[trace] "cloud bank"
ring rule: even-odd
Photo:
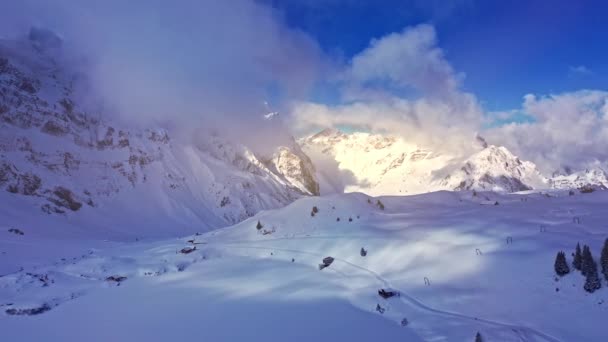
[[[473,139],[483,120],[483,112],[475,96],[461,90],[460,84],[465,76],[454,71],[437,44],[436,33],[432,26],[423,24],[371,41],[369,47],[353,57],[345,69],[340,80],[345,103],[334,106],[312,103],[297,103],[293,109],[293,121],[294,129],[299,132],[309,132],[320,128],[346,126],[379,133],[387,133],[401,136],[410,141],[429,147],[463,153],[471,149]]]
[[[479,147],[474,141],[478,133],[491,144],[504,145],[523,159],[535,162],[542,171],[548,174],[569,168],[575,169],[604,165],[608,160],[608,97],[607,91],[584,90],[551,95],[525,94],[521,107],[498,112],[486,112],[475,95],[463,91],[464,74],[456,72],[439,46],[434,28],[424,23],[371,41],[368,47],[352,58],[344,68],[341,79],[342,104],[330,105],[308,102],[298,102],[293,109],[293,126],[296,131],[305,133],[328,127],[349,127],[353,129],[400,136],[410,142],[459,156],[466,156]],[[587,67],[576,67],[576,73],[588,73]]]
[[[608,101],[608,92],[604,91],[582,90],[574,92],[545,96],[538,96],[531,94],[525,95],[520,111],[533,118],[532,122],[512,123],[490,129],[485,132],[489,141],[506,146],[522,157],[534,161],[544,172],[551,172],[564,168],[578,169],[582,167],[590,167],[608,161]]]
[[[49,28],[57,32],[64,38],[65,48],[82,57],[88,79],[95,93],[101,97],[106,112],[131,123],[146,125],[157,124],[182,127],[202,126],[222,130],[239,138],[257,142],[275,134],[246,134],[250,131],[259,132],[269,125],[258,124],[265,111],[264,101],[272,97],[278,110],[291,99],[301,97],[316,77],[322,63],[322,54],[315,41],[304,33],[288,27],[279,13],[269,7],[252,0],[212,1],[183,0],[170,2],[160,0],[106,1],[84,0],[21,0],[17,1],[5,1],[0,4],[0,36],[13,36],[26,33],[32,25]]]
[[[215,131],[248,145],[264,148],[286,141],[290,133],[304,135],[329,127],[350,127],[354,129],[401,136],[411,142],[441,151],[465,155],[472,151],[476,134],[484,136],[489,143],[504,145],[524,159],[532,160],[545,172],[567,167],[594,165],[607,162],[608,124],[608,92],[588,90],[548,95],[530,94],[525,96],[521,107],[493,113],[486,113],[476,96],[463,90],[465,75],[455,70],[440,47],[434,27],[427,24],[417,25],[370,41],[368,47],[344,63],[332,62],[309,35],[286,25],[282,14],[265,2],[249,0],[217,1],[182,0],[169,3],[161,0],[106,1],[82,0],[23,0],[0,2],[0,36],[9,37],[26,34],[32,25],[49,28],[59,33],[64,40],[65,49],[79,56],[92,93],[100,97],[104,113],[131,123],[187,129],[188,134]],[[318,79],[328,83],[341,95],[334,105],[308,101],[308,90]],[[266,111],[265,100],[271,100],[271,110],[281,112],[292,131],[285,129],[281,120],[262,120]],[[589,68],[579,66],[571,68],[570,73],[589,74]]]

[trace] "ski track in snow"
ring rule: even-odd
[[[418,308],[428,312],[440,315],[479,322],[499,327],[508,328],[514,331],[523,342],[529,341],[521,334],[537,336],[546,341],[555,342],[563,342],[552,336],[530,327],[505,323],[493,320],[470,316],[463,314],[434,308],[427,305],[397,288],[391,286],[390,282],[374,271],[338,257],[334,257],[334,262],[338,261],[369,274],[381,283],[385,287],[394,289],[399,292],[399,300],[403,303],[413,305]],[[219,243],[215,245],[222,245],[226,247],[235,248],[281,251],[304,254],[323,258],[323,254],[307,251],[290,249],[243,245],[239,245],[236,241],[232,243]]]

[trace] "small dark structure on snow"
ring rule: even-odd
[[[367,254],[367,250],[366,250],[362,247],[360,251],[360,255],[363,257],[365,257]]]
[[[399,293],[395,291],[388,291],[384,289],[380,289],[379,291],[378,289],[378,293],[382,298],[386,299],[390,298],[394,296],[399,296]]]
[[[319,266],[319,270],[321,270],[329,266],[333,263],[334,259],[334,258],[329,256],[325,258],[324,258],[321,265],[320,263]]]
[[[15,228],[11,228],[7,231],[9,232],[17,235],[22,235],[20,236],[24,235],[24,232],[19,229]]]
[[[127,279],[127,277],[125,276],[114,275],[106,278],[106,281],[119,283]]]
[[[196,250],[196,246],[194,247],[186,247],[180,250],[180,253],[184,254],[188,254]]]

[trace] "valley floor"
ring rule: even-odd
[[[134,340],[163,341],[187,339],[209,341],[473,341],[478,330],[486,341],[606,341],[608,333],[602,323],[608,315],[608,285],[592,294],[583,291],[584,278],[575,271],[556,281],[552,265],[557,251],[564,250],[569,260],[577,242],[590,246],[596,261],[607,233],[608,193],[601,191],[570,196],[565,192],[500,195],[491,193],[443,192],[415,196],[380,198],[386,209],[381,210],[374,199],[361,194],[305,198],[281,209],[264,212],[237,225],[209,233],[172,240],[122,243],[75,241],[62,246],[24,230],[24,236],[0,231],[0,304],[0,333],[10,341]],[[391,289],[401,295],[384,300],[378,295],[379,288]],[[334,263],[320,271],[318,266],[327,255],[335,258]],[[191,247],[193,238],[197,249],[187,254],[179,253],[182,248]],[[368,251],[366,256],[359,255],[362,246]],[[319,212],[311,216],[313,205]]]

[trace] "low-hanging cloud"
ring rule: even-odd
[[[316,76],[322,62],[322,55],[315,41],[304,33],[287,27],[280,14],[270,7],[253,0],[213,1],[182,0],[169,2],[160,0],[106,1],[84,0],[21,0],[0,3],[0,36],[12,36],[25,33],[33,25],[48,28],[63,36],[65,48],[72,53],[81,55],[90,86],[103,102],[105,111],[127,122],[148,125],[155,124],[184,127],[212,127],[245,139],[250,136],[247,132],[264,130],[267,125],[258,123],[266,110],[264,102],[270,96],[284,100],[274,105],[279,109],[291,98],[297,98],[304,93]],[[278,134],[256,134],[252,141],[259,141]]]
[[[532,118],[532,122],[512,123],[490,129],[485,132],[487,138],[494,143],[504,145],[523,158],[534,161],[544,172],[549,173],[566,167],[576,170],[582,167],[591,167],[606,162],[608,158],[608,105],[608,91],[583,90],[574,92],[545,96],[538,96],[530,94],[524,96],[522,107],[519,111]]]
[[[300,132],[314,131],[320,128],[346,126],[379,133],[387,133],[401,136],[411,142],[441,150],[462,153],[471,149],[473,140],[482,123],[483,115],[481,108],[475,96],[460,90],[460,84],[464,76],[456,72],[446,59],[442,50],[438,47],[435,30],[431,25],[422,24],[371,41],[369,47],[353,57],[342,73],[342,93],[346,103],[333,106],[314,103],[297,103],[293,110],[294,128]]]

